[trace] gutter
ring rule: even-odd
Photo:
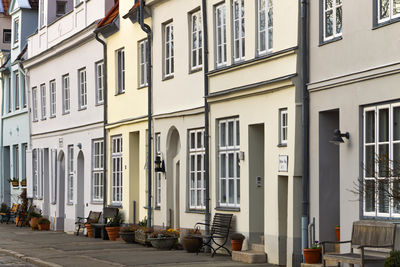
[[[209,154],[210,150],[209,141],[209,106],[208,101],[209,89],[208,66],[208,53],[209,55],[208,46],[208,36],[207,13],[207,0],[202,0],[202,4],[203,38],[203,46],[204,57],[203,61],[204,75],[204,112],[205,132],[204,143],[205,147],[204,164],[205,174],[204,172],[205,190],[206,197],[205,202],[205,234],[209,236],[210,230],[210,220],[211,216],[210,211],[210,191],[209,184],[210,186],[209,175],[210,172],[209,167]]]
[[[103,212],[104,214],[104,209],[107,205],[107,150],[107,131],[105,125],[107,124],[108,120],[107,112],[108,102],[108,84],[107,79],[108,81],[107,74],[107,45],[105,41],[99,38],[99,32],[95,32],[95,39],[103,45],[103,63],[104,69],[103,67],[104,81],[104,89],[103,116],[104,123],[103,132],[103,180],[104,178],[103,185]],[[107,219],[105,217],[104,219],[104,223],[107,223]]]
[[[152,105],[151,107],[152,101],[152,76],[151,72],[152,68],[151,63],[151,47],[152,35],[151,27],[144,23],[144,11],[145,5],[144,0],[140,0],[139,9],[139,21],[141,28],[147,35],[147,54],[148,58],[147,71],[148,93],[148,137],[148,143],[147,166],[147,177],[148,181],[147,186],[148,195],[147,202],[147,227],[151,227],[152,223],[151,221],[152,213],[151,205],[152,191],[152,155],[151,151],[152,131]]]

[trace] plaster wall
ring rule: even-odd
[[[1,40],[0,45],[0,50],[10,50],[10,43],[8,43],[4,42],[4,34],[3,34],[5,29],[11,30],[11,17],[2,13],[0,15],[0,32],[2,35],[0,39]]]

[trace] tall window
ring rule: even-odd
[[[74,149],[73,145],[69,145],[68,148],[68,176],[67,195],[67,199],[68,203],[73,203],[74,191]]]
[[[17,43],[19,40],[19,18],[16,18],[14,21],[14,43]]]
[[[78,75],[79,93],[79,108],[81,109],[86,108],[87,104],[87,85],[86,74],[86,70],[85,68],[78,71]]]
[[[22,159],[21,163],[22,171],[21,180],[26,180],[26,155],[27,147],[27,143],[23,143],[25,144],[22,144],[22,154],[21,152]]]
[[[125,53],[124,49],[121,49],[116,51],[117,63],[117,94],[125,92]]]
[[[12,87],[11,78],[9,75],[8,80],[8,91],[7,89],[8,97],[8,112],[9,114],[12,110]]]
[[[50,116],[52,117],[56,116],[56,84],[55,80],[54,80],[50,82]]]
[[[172,76],[174,73],[174,29],[172,21],[171,23],[165,24],[164,27],[164,76],[167,77]]]
[[[40,85],[41,99],[41,120],[46,119],[46,88],[45,84],[41,84],[43,85]]]
[[[218,140],[218,155],[219,199],[220,206],[233,207],[240,207],[240,176],[239,153],[240,148],[239,133],[239,118],[231,118],[233,119],[220,120],[218,126],[219,133]]]
[[[202,22],[201,11],[197,11],[197,12],[191,14],[191,69],[194,70],[198,69],[202,67],[203,40],[202,33]]]
[[[19,110],[20,108],[20,88],[19,84],[20,80],[19,77],[19,73],[17,71],[15,72],[14,73],[15,82],[14,87],[15,91],[14,94],[14,98],[15,110]]]
[[[161,205],[162,188],[161,190],[162,173],[161,172],[156,172],[155,175],[155,201],[156,207],[160,207]],[[161,137],[160,133],[156,133],[155,136],[155,156],[161,156]]]
[[[37,121],[38,119],[38,107],[37,92],[37,88],[35,87],[33,88],[32,89],[32,113],[33,121]]]
[[[399,18],[400,16],[400,1],[398,0],[374,0],[377,1],[378,22],[379,23],[380,23],[388,21],[392,19]],[[340,0],[340,4],[342,1]]]
[[[147,68],[148,62],[147,47],[148,43],[147,40],[144,40],[139,43],[139,57],[140,55],[139,63],[140,79],[139,86],[142,87],[146,86],[148,85],[147,76]]]
[[[39,14],[40,12],[39,17],[39,27],[41,28],[43,27],[45,23],[45,19],[44,4],[44,0],[40,0],[39,9],[40,9]]]
[[[226,48],[226,9],[225,4],[221,4],[215,7],[215,20],[216,48],[216,62],[217,68],[226,64],[227,55]]]
[[[324,41],[329,40],[342,35],[342,0],[323,0],[323,5],[324,9],[323,14],[324,30],[323,28],[324,36]]]
[[[32,154],[32,165],[33,175],[32,179],[33,197],[36,198],[37,198],[38,194],[38,190],[37,186],[38,180],[38,149],[33,149]]]
[[[69,113],[70,109],[70,86],[69,75],[64,75],[62,78],[63,84],[62,82],[63,100],[63,114]]]
[[[234,48],[233,46],[234,54],[234,61],[239,61],[244,59],[245,57],[245,17],[244,0],[234,0],[233,3],[233,29],[234,37],[233,35]]]
[[[104,101],[104,66],[103,62],[99,62],[97,63],[96,64],[96,104],[102,104]]]
[[[51,202],[52,204],[56,204],[57,196],[57,150],[55,149],[51,149],[50,160],[50,174],[51,180],[50,178],[51,186]]]
[[[19,165],[20,167],[19,160],[19,145],[15,145],[13,146],[14,160],[14,173],[13,178],[17,178],[19,181],[21,177],[19,177]]]
[[[258,53],[261,55],[266,53],[272,51],[273,47],[273,5],[272,0],[258,0]]]
[[[25,77],[22,73],[21,81],[20,79],[21,86],[22,98],[22,102],[23,108],[26,108],[27,106],[26,89],[25,88]]]
[[[121,204],[122,202],[122,165],[122,136],[114,136],[116,137],[112,137],[112,202],[117,204]]]
[[[280,144],[287,144],[288,134],[288,113],[287,109],[281,109],[279,112],[279,121],[280,125],[279,129],[280,139]]]
[[[189,131],[189,172],[190,198],[189,207],[192,209],[205,209],[205,195],[204,166],[204,156],[205,152],[204,141],[204,129],[200,129],[198,130],[193,130]]]
[[[397,195],[400,189],[400,180],[399,182],[400,171],[400,103],[377,106],[364,108],[364,136],[363,140],[364,148],[364,184],[365,188],[364,193],[364,215],[376,217],[400,217],[400,201],[389,197],[389,194]]]
[[[103,187],[104,181],[103,177],[104,155],[104,149],[103,140],[94,140],[93,143],[93,151],[92,153],[93,157],[92,161],[93,160],[92,164],[93,168],[92,173],[93,177],[92,184],[92,197],[93,201],[102,201],[103,199]]]

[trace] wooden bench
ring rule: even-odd
[[[325,241],[321,242],[322,248],[322,252],[323,266],[326,267],[326,261],[335,262],[340,266],[340,263],[346,263],[353,267],[355,263],[363,267],[368,263],[382,263],[382,267],[385,260],[389,255],[390,251],[394,250],[396,229],[396,225],[389,222],[365,220],[362,221],[357,221],[353,223],[352,236],[350,241],[335,242]],[[350,243],[351,248],[349,253],[331,253],[326,251],[326,244],[343,244],[345,243]],[[354,252],[354,249],[358,249],[359,253]]]
[[[15,219],[20,206],[19,204],[14,203],[12,206],[12,208],[8,210],[8,211],[4,213],[0,213],[1,217],[1,223],[6,222],[7,224],[9,223],[11,219]]]
[[[100,237],[104,240],[108,240],[108,236],[106,231],[105,228],[106,224],[104,223],[92,223],[91,225],[93,229],[95,238],[100,238]],[[116,207],[104,207],[103,210],[103,217],[104,221],[106,221],[111,218],[112,218],[119,213],[119,209]]]
[[[79,235],[80,229],[82,229],[82,232],[85,228],[85,224],[90,223],[90,224],[97,223],[98,223],[101,215],[101,212],[97,212],[91,211],[90,212],[87,218],[77,217],[77,221],[75,222],[76,228],[78,228],[76,232],[76,235]]]
[[[199,225],[207,225],[211,226],[210,233],[209,235],[198,235],[203,239],[203,243],[202,247],[209,247],[213,251],[211,256],[213,257],[220,248],[224,248],[231,256],[231,251],[227,248],[225,246],[229,239],[229,234],[231,226],[233,214],[216,213],[214,216],[213,221],[211,225],[204,223],[196,223],[195,228]],[[213,247],[213,244],[215,244],[216,248]]]

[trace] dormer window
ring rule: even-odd
[[[16,18],[14,21],[14,43],[17,43],[19,40],[19,18]]]
[[[67,2],[65,1],[57,1],[56,4],[56,16],[59,17],[64,15],[65,13],[66,15],[66,6]]]

